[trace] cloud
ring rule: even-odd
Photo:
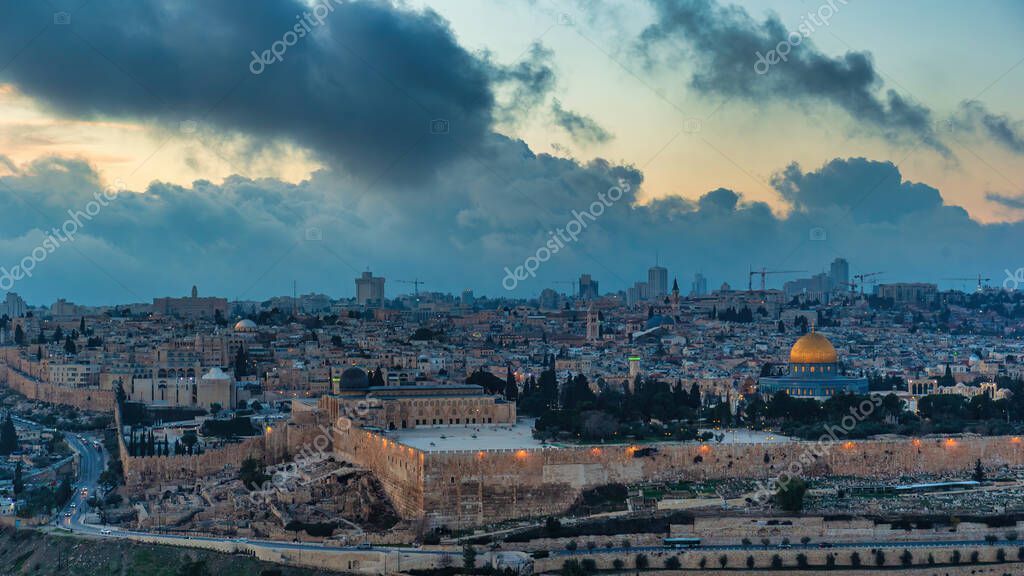
[[[606,291],[621,289],[644,277],[655,253],[683,283],[699,269],[715,284],[745,285],[749,265],[820,270],[835,256],[846,256],[854,270],[887,270],[886,280],[929,280],[1021,266],[1009,258],[1004,247],[1024,244],[1024,223],[980,225],[959,207],[947,205],[933,187],[905,181],[893,164],[856,158],[834,160],[812,171],[792,165],[778,172],[772,182],[794,208],[785,217],[775,214],[767,203],[747,200],[740,191],[716,189],[695,200],[673,197],[637,204],[644,176],[634,168],[599,160],[584,163],[533,152],[522,142],[495,135],[486,140],[477,158],[458,159],[429,186],[401,188],[387,195],[367,195],[356,178],[325,170],[296,185],[272,179],[227,178],[221,185],[200,180],[187,187],[154,182],[143,193],[123,192],[83,227],[75,240],[38,265],[33,276],[14,287],[34,303],[49,303],[61,296],[88,303],[146,301],[155,296],[185,294],[194,283],[206,294],[257,300],[289,292],[294,279],[302,292],[319,291],[336,297],[353,296],[353,278],[367,267],[389,279],[388,296],[407,289],[389,280],[417,277],[428,282],[421,290],[457,292],[467,287],[494,297],[509,294],[501,286],[504,266],[518,266],[560,228],[621,179],[630,189],[580,233],[579,240],[557,254],[511,295],[530,296],[585,271],[594,275]],[[68,216],[67,210],[80,210],[105,184],[91,166],[79,160],[47,158],[19,167],[14,175],[0,176],[0,205],[15,207],[0,213],[0,266],[10,269]],[[827,242],[811,241],[808,232],[819,227],[827,232]]]
[[[944,202],[938,190],[927,185],[904,181],[897,167],[890,162],[877,162],[861,158],[833,159],[817,171],[806,173],[795,163],[773,176],[772,185],[798,210],[810,212],[825,211],[836,209],[845,211],[857,220],[872,222],[894,222],[914,213],[931,211],[940,208]]]
[[[497,115],[502,122],[512,124],[519,122],[528,113],[539,107],[556,86],[556,75],[551,63],[553,52],[538,42],[534,42],[518,62],[508,65],[496,64],[488,55],[487,60],[493,81],[497,89],[507,88],[510,93],[508,98],[498,103]]]
[[[759,23],[741,6],[720,4],[714,0],[651,0],[657,19],[641,33],[636,46],[652,67],[663,57],[673,62],[681,60],[691,62],[694,68],[689,84],[701,93],[756,102],[815,100],[831,103],[846,111],[860,125],[891,142],[903,145],[921,143],[947,157],[952,157],[950,150],[936,135],[930,110],[926,106],[910,102],[893,90],[886,90],[869,53],[851,51],[840,57],[831,57],[818,50],[809,38],[818,30],[811,20],[803,22],[799,30],[789,31],[773,13]],[[784,61],[777,61],[762,73],[755,69],[759,56],[786,45],[791,48]],[[841,6],[830,17],[841,17]],[[819,27],[828,23],[817,18]]]
[[[963,102],[951,121],[957,127],[980,133],[1002,147],[1016,154],[1024,154],[1024,123],[1015,121],[1004,115],[999,115],[991,113],[982,102],[974,100]]]
[[[992,192],[988,192],[985,196],[987,200],[994,202],[1008,208],[1015,210],[1024,210],[1024,197],[1020,196],[1010,196]]]
[[[614,136],[606,130],[591,118],[563,108],[559,99],[553,99],[551,110],[555,124],[565,130],[576,143],[585,145],[606,143]]]
[[[53,9],[49,4],[7,3],[0,10],[0,54],[16,55],[0,78],[60,114],[76,118],[122,118],[174,127],[187,120],[218,131],[243,133],[256,143],[285,140],[313,151],[323,163],[371,181],[409,182],[429,177],[482,144],[491,132],[495,102],[492,87],[494,66],[460,47],[446,21],[431,10],[414,11],[384,2],[324,0],[331,10],[318,20],[300,19],[314,10],[300,0],[276,0],[243,6],[229,0],[213,0],[199,4],[128,0],[114,0],[90,5],[74,12],[72,26],[53,26]],[[250,69],[254,57],[273,47],[287,49],[255,76]],[[451,130],[445,135],[431,134],[431,121],[446,119]]]

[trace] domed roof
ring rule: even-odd
[[[343,390],[354,390],[365,389],[369,387],[369,379],[367,373],[358,367],[350,367],[342,372],[340,379],[340,388]]]
[[[818,333],[812,331],[798,339],[791,349],[790,356],[790,364],[811,364],[836,363],[838,360],[837,352],[829,340],[824,336]]]
[[[250,332],[258,330],[256,323],[249,319],[243,319],[234,324],[234,331],[239,332]]]

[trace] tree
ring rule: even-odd
[[[913,563],[913,556],[910,551],[905,549],[900,557],[901,564],[904,566],[911,566]]]
[[[519,392],[517,383],[511,369],[511,365],[509,365],[507,369],[506,382],[504,392],[505,399],[509,401],[517,401],[519,394]]]
[[[861,558],[859,552],[853,551],[850,556],[850,563],[852,567],[856,568],[861,566]]]
[[[24,490],[24,484],[22,474],[22,465],[21,461],[18,461],[15,469],[13,481],[13,491],[16,496],[21,494]]]
[[[9,412],[0,429],[0,455],[6,456],[18,450],[18,439],[13,420]]]
[[[642,570],[647,569],[649,565],[649,561],[648,557],[644,554],[636,554],[634,561],[635,568],[638,570]]]
[[[783,562],[781,557],[777,553],[771,557],[771,565],[772,569],[776,569],[777,570],[783,568]]]
[[[77,354],[77,347],[74,341],[70,335],[68,335],[65,340],[64,345],[64,349],[67,354],[73,355]]]
[[[802,509],[804,497],[807,489],[806,483],[801,478],[789,478],[787,482],[782,482],[778,483],[778,489],[775,498],[777,504],[784,510],[791,512],[798,512]]]
[[[474,547],[468,543],[464,545],[462,552],[463,572],[466,574],[470,574],[474,572],[476,568],[476,559],[477,553]]]
[[[624,563],[622,559],[618,558],[617,558],[613,560],[613,568],[616,570],[622,570],[624,567]]]
[[[974,470],[972,475],[972,479],[980,483],[985,481],[985,472],[980,459],[977,459],[975,465]]]
[[[749,554],[746,560],[746,565],[748,569],[753,569],[755,565],[755,560],[753,556]]]
[[[241,465],[239,473],[239,478],[247,489],[252,490],[260,489],[269,477],[264,473],[262,463],[256,459],[251,457],[244,460]]]
[[[877,566],[884,566],[886,560],[884,552],[881,549],[875,550],[874,558]]]
[[[719,557],[718,561],[720,565],[723,569],[727,566],[728,562],[728,556],[725,554],[723,554]]]
[[[19,346],[24,346],[26,343],[26,337],[21,325],[17,325],[15,329],[14,338],[15,343]]]

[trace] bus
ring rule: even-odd
[[[691,548],[700,546],[701,542],[701,538],[677,537],[663,538],[664,546],[675,548]]]

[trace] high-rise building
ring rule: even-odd
[[[11,319],[25,316],[27,310],[27,306],[24,300],[16,293],[12,292],[8,292],[3,303],[0,306],[0,316],[5,315]]]
[[[694,296],[698,297],[707,295],[708,291],[707,284],[707,279],[699,272],[695,274],[691,287],[691,296]]]
[[[381,277],[374,277],[370,271],[362,272],[361,277],[355,279],[356,287],[356,296],[357,304],[361,306],[372,307],[382,307],[384,303],[384,292],[385,278]]]
[[[578,293],[580,298],[586,300],[595,299],[599,296],[598,281],[592,279],[591,274],[582,274],[579,279]]]
[[[643,282],[636,282],[633,287],[629,287],[627,290],[627,305],[632,306],[649,299],[649,287],[647,283]]]
[[[663,298],[668,294],[667,269],[657,265],[648,269],[648,280],[649,298],[657,300]]]
[[[837,258],[831,263],[829,276],[832,290],[837,291],[842,291],[848,289],[849,279],[849,265],[846,259],[841,258]]]

